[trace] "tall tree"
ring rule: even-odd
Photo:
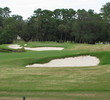
[[[1,16],[5,18],[10,17],[10,13],[11,13],[10,9],[7,7],[3,7],[5,8],[0,8],[0,16]]]
[[[110,23],[110,2],[109,2],[105,4],[101,9],[102,14],[104,18],[108,20]]]
[[[66,38],[66,34],[68,31],[68,29],[66,25],[62,24],[61,23],[58,27],[58,29],[60,33],[60,40],[62,43]],[[65,36],[65,39],[64,38]]]

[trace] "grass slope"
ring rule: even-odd
[[[22,95],[27,97],[27,99],[26,100],[76,100],[109,100],[110,96],[109,94],[110,90],[110,77],[109,79],[110,73],[110,53],[109,48],[110,50],[110,45],[94,45],[82,44],[62,43],[60,44],[52,42],[30,42],[32,43],[28,43],[30,47],[41,46],[59,46],[64,47],[66,48],[62,51],[31,51],[21,52],[5,53],[1,52],[0,55],[0,100],[21,100]],[[101,59],[99,60],[101,61],[99,65],[98,66],[90,67],[79,67],[53,68],[26,68],[25,66],[28,64],[36,63],[37,62],[42,63],[50,61],[51,59],[72,56],[77,56],[79,55],[91,55],[96,56]],[[2,47],[6,48],[2,44],[1,49]],[[23,43],[18,43],[21,44]]]

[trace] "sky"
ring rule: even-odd
[[[32,16],[34,11],[39,8],[43,9],[42,10],[46,9],[48,10],[52,10],[52,11],[56,9],[67,8],[67,9],[71,8],[75,10],[82,9],[89,10],[87,9],[92,9],[97,13],[101,12],[100,11],[100,8],[108,2],[110,2],[110,0],[0,0],[0,6],[1,8],[5,7],[9,7],[12,12],[12,14],[20,15],[23,16],[23,19],[27,19],[28,17]]]

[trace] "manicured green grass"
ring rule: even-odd
[[[25,44],[27,44],[27,46],[32,47],[63,47],[68,48],[72,46],[76,46],[72,44],[74,43],[69,43],[65,42],[67,43],[63,43],[51,42],[43,42],[45,41],[37,42],[25,42],[21,41],[19,42],[13,42],[16,44],[17,43],[22,46]]]
[[[1,52],[0,55],[0,100],[22,100],[21,97],[26,95],[27,99],[25,100],[38,100],[36,99],[43,100],[109,100],[110,98],[110,68],[110,56],[109,45],[94,45],[82,44],[64,43],[60,43],[60,44],[52,42],[33,42],[29,43],[28,43],[30,47],[35,47],[35,45],[40,46],[57,46],[65,47],[65,49],[61,51],[35,51],[17,52],[7,53]],[[36,63],[42,63],[50,61],[52,59],[66,57],[74,56],[78,56],[79,55],[92,55],[97,57],[100,59],[100,63],[98,66],[90,67],[80,67],[50,68],[26,68],[25,66],[29,64]],[[103,48],[107,47],[108,49],[106,50]],[[96,47],[97,49],[94,48]],[[91,50],[94,49],[96,50]]]

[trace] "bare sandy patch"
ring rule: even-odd
[[[98,65],[100,61],[97,57],[91,56],[79,56],[77,57],[72,57],[60,59],[55,59],[50,61],[50,62],[43,64],[38,64],[28,65],[25,67],[81,67],[90,66],[94,66]]]
[[[53,50],[63,50],[65,48],[59,47],[35,47],[37,48],[24,47],[25,51],[26,50],[38,51],[42,51]],[[8,47],[14,49],[18,49],[23,48],[21,46],[16,44],[11,44],[13,45],[9,45]]]

